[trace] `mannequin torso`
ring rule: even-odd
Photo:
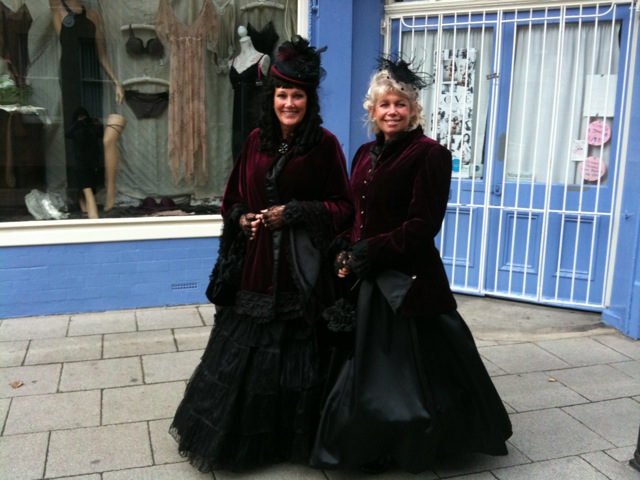
[[[237,29],[241,40],[239,40],[241,49],[239,54],[232,60],[231,65],[236,71],[237,73],[241,73],[257,63],[260,62],[260,71],[265,75],[267,74],[270,62],[269,56],[261,53],[256,50],[249,36],[245,27],[242,26]]]

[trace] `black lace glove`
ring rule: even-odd
[[[270,230],[276,230],[282,228],[287,223],[284,212],[286,207],[285,205],[277,205],[261,211],[262,215],[262,223]]]
[[[343,268],[347,266],[350,260],[351,254],[347,250],[342,250],[337,254],[333,264],[334,270],[336,274]]]
[[[247,238],[253,238],[254,234],[252,227],[252,222],[256,221],[256,214],[252,213],[247,213],[241,215],[239,219],[239,224],[242,231]]]

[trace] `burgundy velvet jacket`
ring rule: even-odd
[[[337,138],[327,130],[323,129],[323,137],[312,150],[300,156],[289,150],[286,162],[276,181],[280,204],[290,205],[293,201],[302,214],[301,223],[308,229],[315,244],[321,249],[329,244],[322,239],[333,239],[340,232],[346,230],[353,220],[353,210],[344,155]],[[263,317],[264,321],[272,320],[275,310],[291,309],[291,305],[281,305],[283,296],[295,299],[298,290],[292,274],[288,226],[283,227],[281,245],[275,247],[279,252],[278,271],[274,273],[274,245],[272,232],[261,225],[253,240],[247,242],[247,247],[243,262],[243,272],[237,304],[243,299],[252,305],[247,305],[243,313]],[[266,175],[270,165],[277,160],[280,154],[272,155],[258,151],[261,143],[258,128],[249,135],[233,168],[225,189],[221,212],[225,221],[244,212],[258,213],[272,205],[268,200],[266,184]],[[330,258],[324,251],[326,259],[319,281],[329,289],[334,277]],[[324,302],[333,303],[334,298],[327,298]]]
[[[457,308],[435,240],[444,219],[450,189],[452,164],[450,151],[436,141],[425,136],[419,127],[385,144],[381,135],[373,142],[361,145],[354,158],[350,182],[354,198],[355,220],[351,233],[351,240],[356,263],[364,264],[370,273],[386,268],[398,270],[415,278],[399,310],[406,316],[425,316],[452,311]]]

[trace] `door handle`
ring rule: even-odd
[[[502,192],[502,185],[500,184],[495,184],[493,185],[491,190],[493,194],[497,196],[501,196]]]

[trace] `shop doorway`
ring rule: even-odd
[[[474,10],[454,13],[410,6],[388,7],[385,22],[386,52],[400,54],[423,67],[431,85],[421,95],[428,117],[427,134],[445,144],[454,154],[452,181],[448,210],[438,242],[453,290],[461,293],[495,296],[544,304],[599,311],[607,305],[607,290],[614,259],[616,236],[615,202],[618,188],[629,72],[629,47],[634,17],[631,2],[576,6],[574,2],[566,6],[482,10],[480,1]]]

